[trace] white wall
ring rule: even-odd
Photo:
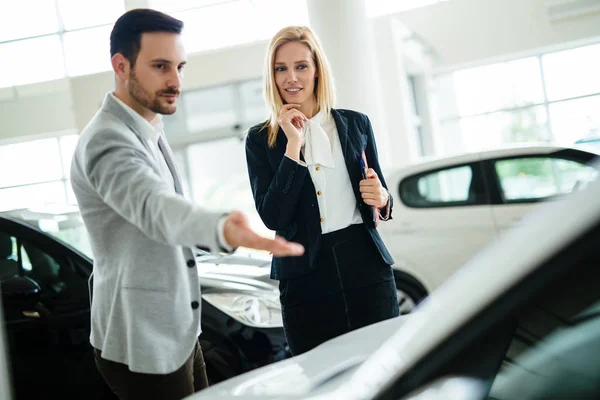
[[[552,23],[546,18],[545,0],[449,0],[431,6],[412,10],[398,14],[399,20],[411,30],[422,36],[438,53],[440,57],[436,67],[448,67],[474,63],[483,60],[526,52],[539,48],[550,47],[569,42],[596,37],[600,42],[600,13],[592,14]]]

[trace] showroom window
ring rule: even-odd
[[[0,211],[32,207],[44,203],[75,203],[75,199],[70,185],[69,176],[71,160],[78,136],[75,134],[17,143],[8,144],[0,146],[0,207]]]
[[[600,43],[567,50],[538,54],[534,56],[440,74],[436,78],[436,88],[432,94],[436,101],[439,117],[440,139],[447,154],[468,151],[477,151],[517,142],[555,142],[566,145],[600,137],[600,86]]]
[[[164,118],[166,135],[174,151],[177,163],[183,179],[186,193],[196,202],[206,208],[215,211],[237,209],[245,212],[249,218],[251,226],[265,236],[273,236],[275,233],[265,227],[256,211],[248,177],[245,152],[245,136],[249,127],[266,120],[268,114],[262,94],[262,78],[218,86],[187,91],[183,93],[178,112]]]
[[[561,194],[566,194],[583,188],[597,177],[598,173],[595,168],[574,161],[549,157],[521,157],[502,160],[495,162],[495,168],[501,187],[503,199],[508,202],[528,200],[538,200]]]
[[[5,73],[0,76],[0,88],[29,84],[107,71],[111,70],[109,37],[114,23],[126,10],[124,0],[107,0],[92,2],[76,0],[22,0],[11,3],[10,12],[6,6],[0,6],[0,59],[19,61],[4,64]],[[148,0],[148,7],[166,12],[183,21],[185,25],[182,37],[188,53],[208,50],[268,39],[279,29],[288,25],[308,25],[308,12],[305,0],[294,1],[294,12],[289,12],[289,3],[279,0]],[[39,68],[41,59],[45,68]]]
[[[252,227],[267,236],[275,234],[266,228],[256,212],[248,178],[245,155],[245,134],[250,126],[266,120],[267,112],[262,95],[262,78],[212,87],[187,91],[182,94],[177,113],[164,117],[166,136],[173,150],[183,184],[185,195],[204,207],[215,211],[239,209],[247,213]],[[0,145],[0,170],[4,171],[0,176],[0,211],[34,207],[50,203],[76,204],[70,181],[71,160],[78,140],[78,134],[69,134],[61,136],[18,143]]]
[[[84,2],[77,0],[24,0],[11,3],[11,9],[0,13],[0,58],[19,61],[3,65],[9,70],[0,77],[0,88],[27,84],[110,70],[108,35],[113,23],[125,10],[123,0],[105,0],[101,2]],[[39,68],[41,59],[45,68]]]

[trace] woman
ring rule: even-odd
[[[278,32],[270,42],[265,65],[266,99],[270,108],[270,120],[250,128],[246,142],[246,152],[249,176],[257,210],[266,226],[285,238],[304,244],[305,252],[302,257],[273,257],[271,277],[280,281],[280,297],[285,332],[292,354],[296,355],[305,352],[334,337],[369,324],[399,315],[391,258],[376,229],[379,219],[386,220],[391,216],[392,200],[380,170],[373,132],[368,116],[354,111],[333,109],[333,87],[328,65],[316,36],[307,27],[287,27]]]

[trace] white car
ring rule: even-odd
[[[342,399],[480,400],[582,399],[600,398],[600,337],[597,333],[600,325],[600,181],[595,181],[581,191],[542,205],[535,212],[524,217],[524,224],[499,237],[418,305],[412,313],[365,327],[326,342],[306,353],[241,375],[212,386],[187,398],[193,400],[228,398],[261,399]]]
[[[414,305],[448,278],[461,266],[501,232],[521,223],[521,218],[539,201],[557,197],[581,188],[598,176],[598,170],[590,165],[597,154],[575,147],[563,147],[543,145],[523,145],[494,150],[436,159],[386,173],[387,184],[394,197],[393,219],[379,225],[379,232],[395,260],[395,271],[401,311],[410,311]]]

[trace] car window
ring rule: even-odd
[[[575,161],[550,157],[522,157],[495,161],[495,169],[500,185],[503,199],[507,202],[512,202],[538,200],[583,189],[588,183],[596,178],[598,173],[595,168]]]
[[[414,207],[438,207],[464,205],[484,204],[486,201],[485,190],[479,169],[473,165],[465,165],[417,175],[406,178],[400,185],[400,198],[407,206]]]
[[[43,249],[36,245],[38,241],[28,235],[22,234],[13,235],[6,232],[0,232],[0,280],[4,281],[16,277],[22,276],[30,278],[40,286],[40,302],[54,315],[81,309],[82,305],[87,307],[88,299],[87,277],[65,253],[62,257],[60,248]]]
[[[84,275],[79,273],[74,264],[66,258],[60,258],[49,254],[27,240],[21,240],[19,244],[22,257],[24,275],[36,281],[41,286],[41,301],[52,313],[61,313],[68,312],[79,309],[82,303],[88,302],[87,291],[87,281]]]

